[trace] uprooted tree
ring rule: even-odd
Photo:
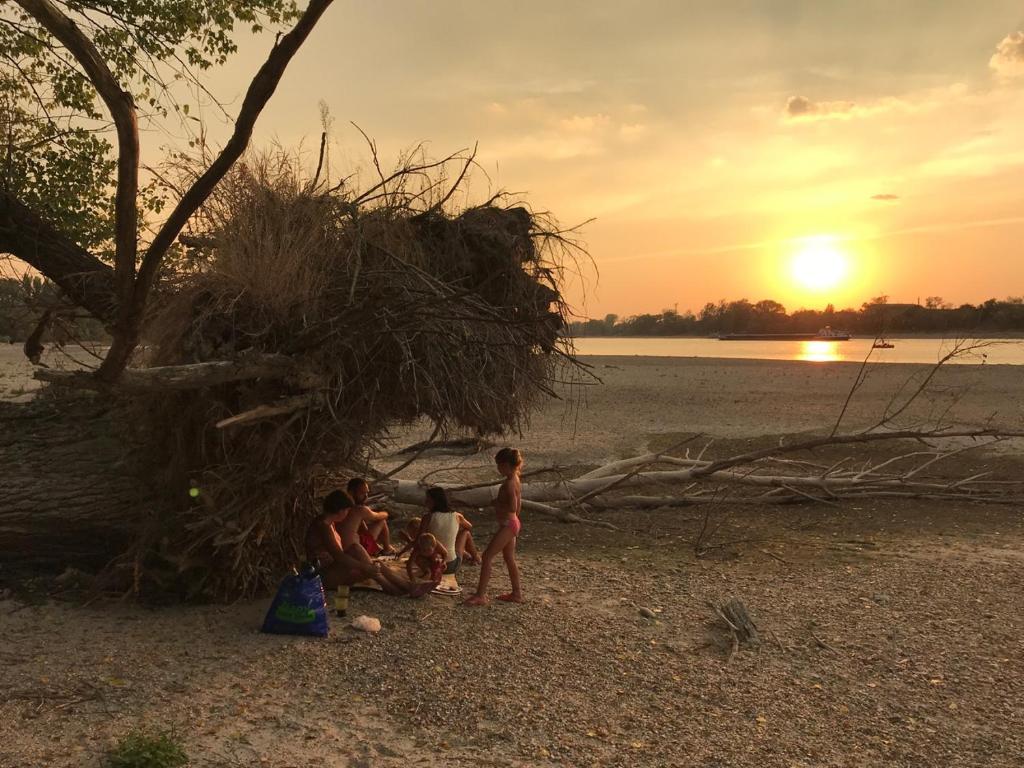
[[[71,170],[107,158],[106,147],[77,132],[83,121],[102,117],[92,104],[98,97],[114,122],[117,157],[93,176],[75,175],[84,208],[68,211],[33,187],[0,194],[0,249],[28,263],[60,287],[67,301],[105,322],[113,341],[94,370],[40,369],[36,376],[52,384],[34,403],[0,409],[0,460],[5,470],[0,522],[0,549],[6,562],[101,565],[112,583],[205,597],[229,597],[264,590],[292,563],[321,478],[332,469],[360,462],[390,424],[427,417],[442,431],[454,426],[483,434],[517,429],[537,398],[578,367],[560,340],[568,312],[559,292],[560,271],[578,248],[550,219],[498,194],[478,205],[453,205],[474,159],[468,151],[432,163],[416,150],[385,174],[370,143],[378,178],[359,186],[350,178],[332,184],[320,161],[312,174],[288,153],[244,155],[254,123],[290,60],[330,3],[312,0],[301,14],[288,2],[202,4],[206,11],[183,15],[175,2],[153,3],[126,19],[119,4],[18,0],[19,12],[0,21],[7,46],[22,58],[18,72],[11,72],[12,126],[48,125],[38,141]],[[181,157],[153,171],[152,200],[167,194],[173,203],[150,239],[141,235],[138,132],[136,106],[147,92],[150,106],[169,112],[159,96],[171,98],[162,67],[176,59],[184,76],[231,53],[229,29],[234,23],[295,22],[277,41],[247,90],[230,139],[214,157]],[[54,103],[80,115],[64,127],[82,140],[68,148],[49,112]],[[108,181],[115,191],[112,211],[94,191]],[[43,160],[37,162],[39,179],[52,182]]]
[[[119,430],[130,451],[109,445],[119,478],[89,498],[94,512],[75,506],[60,538],[76,537],[84,555],[97,541],[89,535],[123,515],[110,531],[136,537],[129,565],[152,582],[220,596],[263,589],[300,555],[295,547],[318,492],[317,479],[361,462],[371,444],[393,424],[427,417],[440,426],[494,433],[518,427],[536,399],[573,362],[558,346],[565,312],[551,268],[564,240],[523,207],[502,207],[498,199],[451,215],[435,202],[414,208],[413,192],[393,188],[377,204],[363,202],[378,193],[316,192],[286,158],[246,158],[219,186],[184,239],[194,247],[185,259],[192,267],[164,279],[144,327],[146,366],[126,369],[112,385],[90,372],[42,369],[36,374],[108,419],[104,438]],[[45,552],[37,504],[50,491],[28,474],[21,503],[33,523],[23,543]],[[42,397],[34,408],[53,409],[53,397]],[[70,429],[70,418],[58,418],[54,430]],[[96,430],[95,414],[81,428]],[[395,182],[413,173],[407,166]]]
[[[302,13],[285,0],[183,4],[169,0],[136,6],[128,18],[121,3],[18,0],[19,12],[0,17],[0,49],[10,64],[2,79],[9,161],[0,195],[0,250],[25,261],[60,287],[67,307],[86,311],[107,326],[114,341],[93,370],[41,369],[36,376],[52,384],[34,403],[0,406],[0,556],[3,562],[101,567],[113,586],[167,590],[187,596],[234,597],[265,589],[299,556],[297,541],[324,482],[341,467],[361,468],[389,425],[427,417],[439,434],[453,427],[487,435],[521,427],[536,399],[583,374],[560,337],[568,314],[560,293],[561,271],[579,248],[554,221],[502,196],[459,208],[453,204],[474,157],[463,152],[433,163],[414,152],[392,174],[382,171],[370,182],[331,181],[321,161],[312,173],[288,153],[244,155],[253,125],[293,55],[330,3],[312,0]],[[788,446],[719,460],[664,452],[525,487],[528,510],[584,522],[591,507],[663,506],[714,501],[718,483],[751,488],[758,503],[890,494],[998,500],[1014,497],[1017,487],[974,476],[940,484],[923,473],[944,452],[903,458],[920,464],[816,465]],[[190,67],[202,68],[231,54],[230,27],[235,23],[295,25],[279,38],[248,89],[230,138],[218,155],[181,159],[152,173],[153,183],[140,189],[136,104],[167,113],[188,111],[174,100],[167,69],[202,87]],[[1011,433],[988,426],[902,430],[903,438],[1005,438]],[[890,417],[873,432],[850,434],[835,430],[800,449],[894,438]],[[424,484],[396,479],[387,487],[397,501],[421,502]],[[493,490],[486,486],[453,489],[461,503],[486,506]],[[163,215],[153,237],[143,236],[139,209]],[[118,153],[112,156],[98,99],[114,123]]]

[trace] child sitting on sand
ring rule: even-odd
[[[407,563],[407,572],[410,582],[414,585],[425,581],[435,585],[440,583],[448,558],[447,550],[440,543],[435,536],[429,533],[424,533],[419,535]]]
[[[451,503],[445,490],[439,487],[430,487],[425,493],[426,511],[422,517],[412,519],[420,522],[417,529],[412,530],[408,529],[408,543],[399,551],[399,556],[410,550],[421,533],[430,533],[435,536],[452,558],[447,564],[445,573],[455,573],[463,563],[479,564],[480,557],[472,537],[472,524],[461,514],[451,508]]]
[[[499,527],[483,555],[477,591],[464,604],[471,606],[481,606],[490,603],[486,593],[494,558],[501,552],[506,564],[511,584],[511,592],[498,596],[498,600],[516,603],[523,603],[519,572],[515,556],[516,543],[521,527],[519,515],[522,503],[520,474],[523,463],[520,451],[506,447],[496,452],[495,461],[497,470],[505,479],[500,486],[494,503]]]

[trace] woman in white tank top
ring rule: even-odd
[[[446,566],[446,573],[453,573],[457,571],[462,561],[460,543],[463,548],[472,547],[469,530],[472,526],[461,514],[450,509],[449,499],[444,489],[438,487],[428,488],[426,495],[426,504],[428,512],[424,515],[420,530],[434,535],[449,554],[449,561]],[[466,532],[465,541],[459,541],[462,530]]]

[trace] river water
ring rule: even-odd
[[[710,338],[632,337],[590,337],[575,339],[576,352],[581,355],[680,357],[785,360],[821,362],[862,362],[870,352],[872,362],[934,364],[955,348],[956,340],[933,338],[888,338],[894,349],[872,349],[873,339],[857,338],[845,342],[823,341],[724,341]],[[958,343],[974,345],[983,344],[981,348],[958,356],[948,362],[963,364],[999,364],[1024,365],[1024,339],[986,339]]]

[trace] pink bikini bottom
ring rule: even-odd
[[[510,527],[514,536],[518,536],[521,530],[521,522],[518,515],[512,515],[503,523],[503,527]]]

